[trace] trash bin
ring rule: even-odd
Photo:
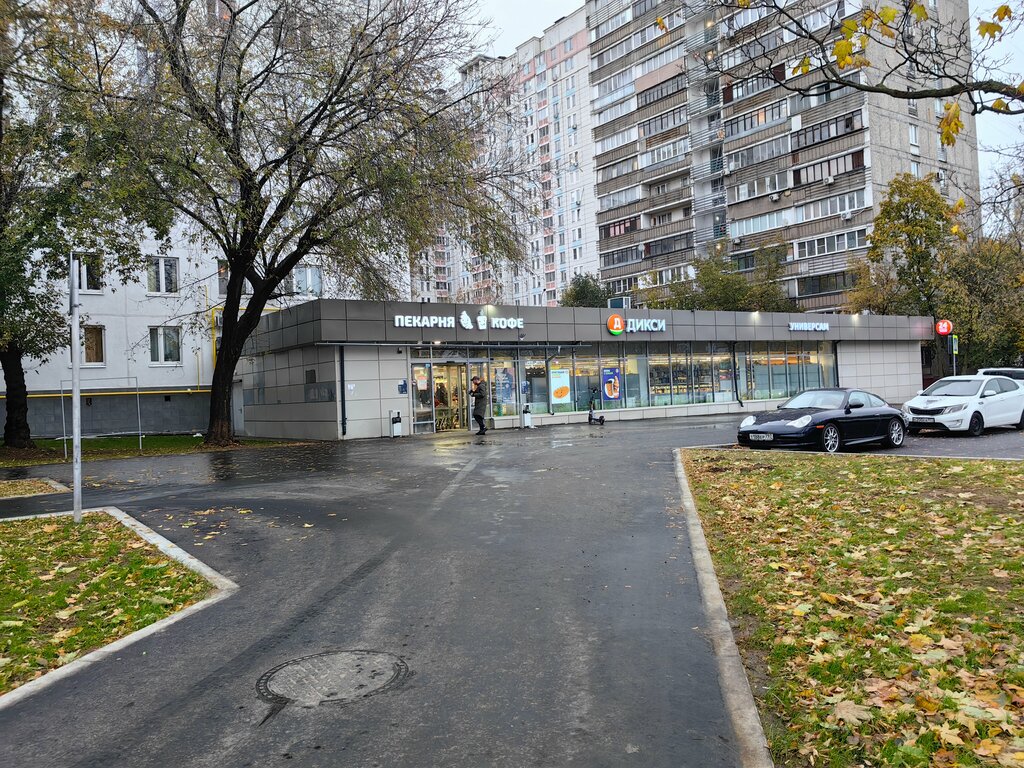
[[[525,405],[521,414],[521,428],[533,428],[532,418],[532,414],[528,405],[526,407]]]
[[[393,439],[402,436],[402,423],[401,412],[389,411],[391,430],[390,435]]]

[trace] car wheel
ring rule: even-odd
[[[1015,426],[1016,429],[1020,431],[1024,431],[1024,413],[1023,411],[1019,420]]]
[[[821,444],[822,450],[828,453],[836,453],[841,448],[842,442],[841,435],[838,427],[833,423],[828,423],[823,428],[821,434]]]
[[[892,418],[888,425],[886,437],[884,441],[885,445],[892,448],[898,448],[903,444],[905,437],[905,428],[901,419],[897,418]]]
[[[967,431],[970,436],[975,437],[982,435],[984,428],[984,419],[980,413],[976,412],[972,414]]]

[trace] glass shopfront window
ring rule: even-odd
[[[672,385],[672,405],[679,405],[690,404],[694,402],[691,381],[690,348],[690,342],[674,342],[671,347]]]
[[[786,346],[784,342],[769,342],[770,373],[771,375],[770,398],[785,398],[795,393],[790,390],[787,375],[787,367]]]
[[[575,410],[580,411],[589,410],[592,400],[598,410],[602,407],[600,391],[601,383],[601,374],[600,365],[597,355],[588,351],[574,354],[574,378],[573,378]]]
[[[771,388],[771,371],[768,342],[751,342],[748,360],[748,376],[750,397],[761,400],[770,399],[772,395]]]
[[[692,372],[691,379],[693,385],[694,403],[708,403],[714,401],[715,383],[715,374],[709,342],[692,342],[691,347],[691,368]]]
[[[649,346],[648,364],[651,398],[651,404],[656,406],[663,405],[670,405],[672,401],[672,372],[669,353],[669,345],[665,342],[652,342]]]
[[[712,348],[713,374],[715,390],[714,395],[714,402],[730,402],[735,400],[734,373],[731,344],[725,343],[713,343]]]
[[[561,413],[570,412],[575,409],[573,398],[572,373],[572,356],[568,354],[550,360],[548,364],[548,386],[550,409],[550,413]]]
[[[641,407],[649,406],[649,384],[647,350],[647,342],[625,342],[625,357],[622,371],[625,385],[625,408]]]
[[[601,407],[605,409],[614,409],[626,407],[625,375],[622,358],[622,344],[618,342],[605,342],[600,344],[601,382]]]
[[[519,371],[519,379],[523,384],[522,401],[530,407],[531,412],[543,414],[549,412],[547,364],[545,353],[542,349],[526,349],[520,350]]]
[[[511,358],[493,358],[490,363],[490,379],[492,391],[492,411],[494,417],[519,415],[519,409],[516,384],[517,380],[515,361]]]
[[[832,342],[819,342],[818,347],[819,359],[822,370],[822,376],[823,386],[831,387],[836,386],[837,378],[837,373],[834,346]]]

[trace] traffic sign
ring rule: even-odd
[[[958,335],[954,334],[951,338],[952,338],[952,353],[954,356],[958,355]]]
[[[935,326],[936,332],[941,336],[947,336],[952,333],[953,325],[951,321],[944,319],[940,319]]]

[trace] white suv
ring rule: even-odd
[[[1002,376],[979,375],[946,377],[936,382],[903,405],[902,409],[907,419],[909,433],[914,434],[923,429],[934,429],[948,431],[965,431],[974,436],[980,435],[986,427],[1011,426],[1024,431],[1024,383]]]

